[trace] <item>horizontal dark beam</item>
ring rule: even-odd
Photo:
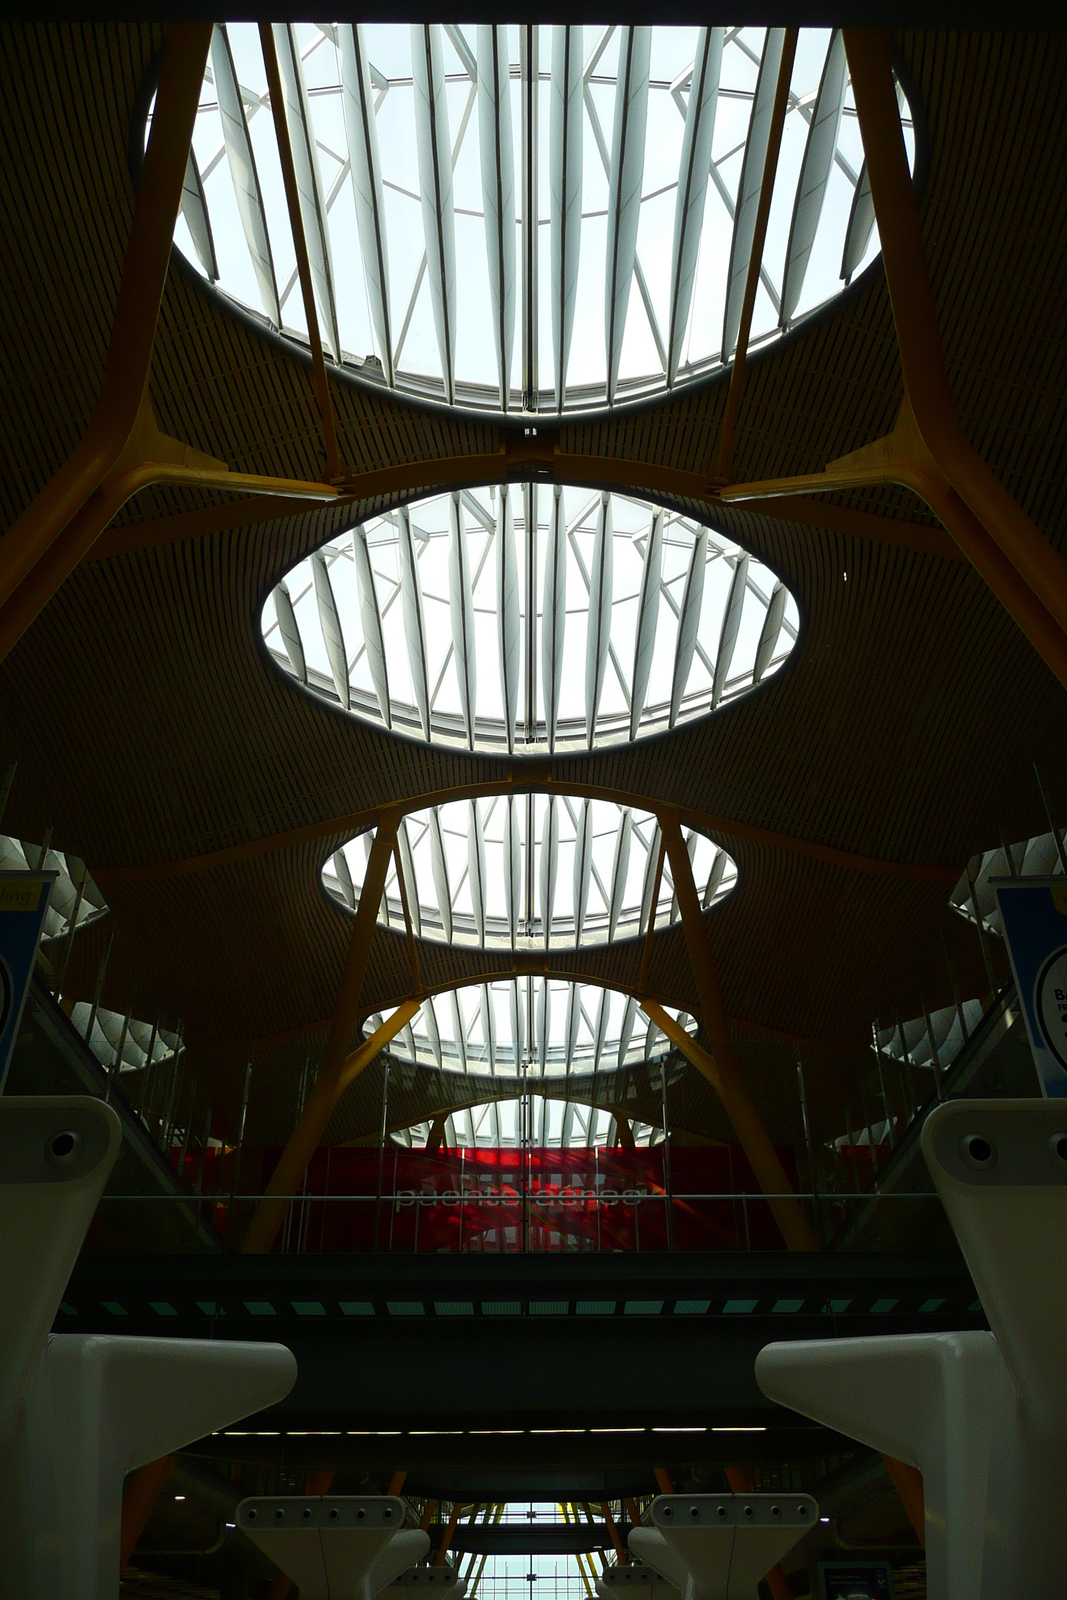
[[[584,1520],[577,1523],[556,1523],[466,1524],[461,1522],[454,1530],[449,1546],[450,1552],[496,1555],[557,1555],[594,1552],[614,1549],[610,1534],[602,1521],[589,1522]],[[444,1530],[438,1525],[428,1529],[432,1548],[437,1548]]]

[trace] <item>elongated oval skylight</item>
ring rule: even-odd
[[[522,1098],[492,1099],[477,1105],[457,1108],[445,1118],[443,1136],[445,1149],[568,1149],[589,1150],[618,1144],[616,1117],[610,1109],[542,1094]],[[392,1142],[404,1149],[424,1149],[434,1127],[430,1121],[422,1121],[391,1133]],[[631,1134],[638,1149],[653,1147],[664,1142],[663,1129],[630,1118]]]
[[[737,342],[786,30],[754,27],[527,26],[300,23],[272,27],[321,338],[330,357],[391,388],[479,409],[553,413],[647,395],[714,371],[731,359]],[[250,23],[215,28],[175,242],[202,274],[277,330],[306,340],[307,328],[259,29]],[[751,326],[751,347],[772,340],[839,292],[878,252],[878,239],[841,34],[827,29],[800,30]],[[914,145],[908,107],[900,95],[906,142]]]
[[[398,1033],[389,1048],[391,1058],[448,1071],[512,1078],[525,1074],[562,1078],[592,1076],[660,1059],[672,1048],[666,1037],[641,1011],[635,998],[590,984],[578,984],[560,979],[525,976],[466,986],[426,999],[413,1020]],[[670,1013],[692,1033],[696,1025],[690,1017],[671,1008]],[[382,1019],[374,1015],[363,1027],[368,1036]]]
[[[735,698],[778,669],[794,645],[800,620],[792,597],[771,571],[715,530],[630,497],[531,483],[468,491],[428,499],[357,525],[293,568],[268,598],[262,616],[263,635],[275,661],[308,687],[352,713],[424,740],[501,752],[589,748],[666,730]]]
[[[651,920],[660,928],[679,918],[669,862],[664,856],[659,878],[661,835],[654,815],[610,802],[560,795],[529,794],[455,801],[407,816],[401,823],[398,842],[409,912],[416,937],[484,948],[508,947],[572,948],[644,934]],[[736,866],[728,854],[696,831],[684,830],[701,904],[708,907],[730,892],[736,881]],[[350,841],[324,864],[325,889],[350,910],[357,906],[374,833],[372,829]],[[395,855],[388,874],[378,920],[400,930],[406,927]]]

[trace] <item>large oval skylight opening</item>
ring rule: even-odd
[[[560,795],[528,794],[452,802],[407,816],[400,825],[398,845],[412,930],[417,937],[480,948],[572,948],[645,934],[651,921],[660,929],[679,919],[669,860],[660,861],[661,834],[654,815],[610,802]],[[683,829],[702,906],[710,907],[734,888],[738,872],[732,858],[702,834]],[[352,911],[357,906],[374,833],[370,830],[350,841],[324,864],[323,881],[328,892]],[[394,855],[388,874],[378,921],[405,931],[404,897]]]
[[[480,409],[552,413],[649,395],[713,372],[731,359],[736,344],[785,30],[754,27],[526,26],[297,23],[272,26],[323,345],[332,358],[396,390]],[[285,334],[306,341],[307,329],[259,30],[253,23],[216,26],[197,120],[175,243],[207,279]],[[750,348],[771,341],[835,295],[876,256],[879,246],[841,34],[827,29],[801,29],[799,36],[752,321]],[[899,94],[909,157],[915,142],[907,103]]]
[[[643,737],[699,716],[747,691],[778,668],[792,649],[800,625],[795,601],[771,571],[715,530],[624,495],[530,483],[432,497],[357,525],[293,568],[268,599],[262,615],[263,636],[275,660],[302,683],[352,713],[431,742],[502,752],[578,749]]]
[[[665,1035],[641,1012],[636,999],[599,986],[526,975],[466,986],[425,999],[415,1018],[398,1033],[389,1047],[389,1056],[404,1062],[450,1071],[513,1078],[525,1073],[560,1078],[594,1076],[662,1058],[672,1047]],[[667,1009],[691,1033],[696,1023],[687,1014]],[[367,1036],[380,1024],[381,1018],[373,1015],[363,1026]]]

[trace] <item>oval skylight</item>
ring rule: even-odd
[[[716,370],[732,357],[738,331],[785,30],[754,27],[359,25],[308,23],[272,25],[322,340],[332,357],[397,390],[482,409],[541,412],[592,407],[659,391]],[[202,274],[277,330],[305,340],[307,329],[258,27],[234,22],[215,28],[175,242]],[[752,323],[750,348],[772,340],[840,291],[878,252],[878,240],[841,35],[826,29],[800,30]],[[899,95],[909,153],[914,139],[907,105]]]
[[[543,483],[465,491],[426,499],[355,526],[294,567],[268,598],[262,616],[263,635],[275,660],[301,682],[344,709],[420,739],[499,752],[575,749],[636,738],[673,727],[739,696],[778,668],[794,646],[800,621],[794,599],[769,569],[712,528],[626,496]]]
[[[413,1020],[398,1033],[389,1047],[390,1056],[401,1061],[450,1071],[515,1078],[525,1071],[538,1076],[569,1078],[619,1070],[647,1060],[658,1060],[672,1048],[666,1037],[641,1011],[635,998],[590,984],[578,984],[560,979],[525,976],[466,986],[426,999]],[[690,1032],[696,1031],[692,1018],[669,1008]],[[368,1036],[382,1019],[374,1015],[363,1026]]]
[[[529,794],[458,801],[408,815],[400,824],[399,847],[413,930],[418,937],[481,948],[508,947],[574,948],[643,934],[654,912],[655,925],[662,928],[679,917],[668,860],[664,859],[659,885],[655,882],[661,835],[653,815],[609,802],[559,795]],[[731,891],[738,877],[734,860],[702,834],[684,829],[701,904],[708,907]],[[371,829],[347,843],[323,867],[326,890],[351,910],[357,906],[374,833]],[[406,927],[395,856],[388,875],[378,920],[402,931]]]
[[[445,1118],[443,1134],[445,1149],[600,1149],[618,1144],[616,1117],[610,1109],[583,1104],[571,1099],[554,1099],[545,1094],[523,1098],[493,1099],[474,1106],[457,1108]],[[425,1147],[433,1126],[428,1120],[391,1132],[392,1143],[402,1148],[418,1150]],[[655,1147],[664,1141],[663,1128],[630,1119],[632,1137],[638,1149]]]

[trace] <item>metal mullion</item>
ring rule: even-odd
[[[661,593],[666,600],[677,621],[680,617],[681,607],[665,585],[661,585]],[[714,664],[707,655],[698,638],[695,644],[695,652],[700,658],[710,675],[714,678]]]
[[[522,408],[536,412],[538,396],[538,233],[539,211],[538,181],[539,45],[538,24],[520,27],[520,76],[522,100],[521,165],[522,200],[521,248],[522,344]]]
[[[731,221],[734,221],[735,205],[717,170],[717,164],[713,162],[710,171],[710,175],[728,211]],[[780,313],[780,296],[765,266],[761,262],[760,271],[760,280],[772,301],[776,314]],[[727,154],[722,160],[729,159]]]
[[[609,656],[624,696],[628,713],[631,702],[630,691],[610,636],[611,626],[609,621],[609,641],[608,646]],[[581,575],[586,588],[587,596],[591,594],[591,582],[576,542],[573,530],[568,528],[568,541],[574,554]]]
[[[667,368],[667,355],[653,307],[651,297],[639,258],[635,251],[634,273],[656,347],[658,358],[665,373]],[[642,196],[642,204],[645,198],[653,198]]]
[[[537,485],[527,482],[523,487],[523,496],[525,531],[525,568],[526,590],[525,619],[525,681],[524,736],[526,744],[535,743],[537,723],[537,575],[536,551],[538,527],[537,522]]]
[[[583,79],[588,82],[595,70],[616,28],[616,24],[611,24],[604,29],[583,69]]]

